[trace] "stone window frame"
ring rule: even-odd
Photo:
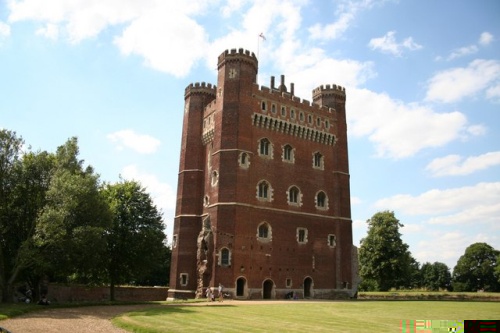
[[[313,123],[313,116],[310,114],[309,113],[307,117],[308,119],[308,124],[312,125]]]
[[[337,242],[335,234],[328,234],[327,239],[327,245],[331,248],[335,248],[336,246],[336,240]]]
[[[286,193],[287,199],[287,203],[292,206],[296,206],[298,207],[302,206],[302,193],[300,189],[297,185],[292,185],[287,189]]]
[[[239,155],[238,159],[238,163],[241,168],[248,169],[250,165],[250,154],[246,152],[241,152]]]
[[[288,144],[286,144],[282,146],[283,155],[282,153],[282,161],[285,162],[290,163],[294,163],[295,161],[295,149],[292,145]]]
[[[181,287],[182,286],[187,286],[189,282],[189,273],[180,273],[179,278]]]
[[[258,182],[258,183],[256,187],[256,196],[259,201],[265,201],[270,202],[272,201],[273,193],[273,189],[269,181],[263,179]],[[268,187],[266,188],[262,187],[264,186]]]
[[[205,195],[203,201],[203,205],[206,207],[208,207],[210,203],[209,198],[209,196],[207,195]]]
[[[176,234],[174,234],[172,238],[172,248],[176,248],[177,247],[178,239],[178,235]]]
[[[223,247],[219,250],[218,261],[218,265],[222,267],[230,267],[231,265],[231,259],[232,255],[231,250],[227,247]],[[227,256],[227,258],[225,258],[226,254]]]
[[[217,185],[219,180],[219,175],[217,171],[218,170],[213,170],[211,173],[211,186],[213,187]]]
[[[330,124],[328,120],[325,120],[324,125],[327,130],[330,128]]]
[[[267,112],[267,101],[263,100],[261,102],[261,109],[264,113]]]
[[[320,117],[317,117],[316,121],[316,125],[317,127],[321,127],[321,124],[322,122]]]
[[[280,113],[281,117],[286,117],[287,113],[286,112],[286,106],[282,105],[281,107],[281,111]]]
[[[275,103],[272,103],[271,106],[271,112],[272,114],[276,114],[277,112],[277,107]]]
[[[304,112],[303,111],[299,111],[299,120],[301,123],[304,122],[305,118],[304,116]]]
[[[259,139],[258,144],[258,153],[260,157],[272,159],[273,157],[273,145],[271,141],[266,137]]]
[[[296,114],[294,109],[292,108],[290,111],[290,119],[295,120],[296,118]]]
[[[299,244],[307,244],[308,242],[308,229],[306,228],[301,227],[297,227],[296,232],[296,239]]]
[[[324,155],[322,154],[318,151],[317,151],[313,153],[312,160],[313,168],[316,169],[320,170],[324,170]]]
[[[262,221],[257,227],[257,231],[256,236],[257,240],[261,242],[271,242],[272,240],[272,229],[271,225],[267,222],[266,221]],[[266,229],[266,234],[264,235],[263,236],[261,232],[263,227],[267,228]]]
[[[291,288],[293,284],[293,280],[290,278],[286,278],[285,280],[285,284],[286,288]]]
[[[328,196],[325,191],[321,190],[317,192],[315,196],[315,205],[317,209],[324,210],[328,210],[329,208],[329,201]],[[323,194],[324,196],[323,201],[323,205],[320,205],[320,195]]]

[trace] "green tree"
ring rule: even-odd
[[[367,221],[368,225],[368,233],[366,237],[361,240],[361,244],[359,252],[360,272],[360,278],[375,282],[379,290],[384,291],[394,288],[411,285],[412,274],[414,273],[414,260],[408,250],[408,245],[403,242],[398,229],[403,226],[391,211],[383,211],[375,214]]]
[[[12,293],[11,282],[13,267],[18,256],[19,244],[16,244],[15,234],[12,208],[13,206],[13,199],[11,194],[15,192],[16,176],[16,169],[19,169],[21,149],[24,143],[23,139],[17,136],[15,132],[2,129],[0,131],[0,284],[2,295],[2,301],[4,302],[11,299]]]
[[[2,192],[0,202],[0,258],[0,283],[2,287],[2,301],[11,301],[14,285],[19,281],[27,282],[33,289],[38,283],[39,277],[34,269],[38,256],[38,252],[34,250],[33,241],[37,218],[46,201],[45,197],[51,177],[54,160],[53,155],[46,152],[41,152],[21,151],[24,141],[16,137],[15,132],[0,130],[1,161],[0,174]]]
[[[101,280],[105,267],[105,261],[96,259],[106,255],[106,242],[105,233],[111,222],[111,215],[106,201],[100,191],[99,179],[91,167],[83,168],[83,160],[78,160],[79,149],[76,137],[72,138],[58,148],[55,158],[55,166],[46,197],[47,201],[38,219],[35,235],[35,245],[39,253],[38,270],[46,273],[57,280],[64,281],[71,279],[81,282],[89,283]]]
[[[165,240],[164,227],[161,214],[153,203],[149,194],[135,181],[123,181],[105,186],[104,192],[112,212],[112,225],[108,230],[107,254],[108,262],[107,272],[110,285],[110,298],[114,300],[114,286],[123,283],[129,283],[142,280],[158,267],[162,265],[162,260],[165,260]],[[165,276],[169,273],[165,271]]]
[[[497,265],[497,257],[499,256],[500,252],[489,245],[485,243],[475,243],[466,248],[465,253],[459,259],[453,271],[453,287],[454,291],[475,291],[479,290],[492,291],[500,291],[500,285],[498,279],[495,275],[495,269]]]
[[[422,277],[422,287],[431,290],[435,291],[441,289],[450,289],[451,285],[451,274],[449,269],[447,265],[443,263],[439,262],[435,262],[431,264],[430,262],[427,262],[422,265],[421,271]]]

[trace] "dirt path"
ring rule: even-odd
[[[41,333],[39,332],[58,333],[66,332],[75,333],[85,333],[89,332],[108,333],[122,333],[126,331],[112,325],[111,320],[114,317],[122,313],[151,307],[157,305],[146,305],[111,306],[95,306],[71,308],[48,308],[44,310],[30,313],[11,319],[0,321],[0,327],[4,328],[13,333]]]
[[[0,321],[0,327],[6,329],[12,333],[76,333],[123,333],[128,331],[123,330],[112,325],[111,319],[116,316],[123,313],[152,307],[163,306],[217,306],[231,304],[245,304],[272,303],[276,304],[283,303],[289,303],[290,301],[281,300],[251,301],[237,301],[227,300],[222,303],[216,302],[183,303],[183,302],[164,305],[143,305],[109,306],[96,306],[69,308],[48,308],[43,310],[30,313],[11,319]]]

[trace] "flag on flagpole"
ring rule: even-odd
[[[260,33],[259,36],[260,37],[265,41],[266,39],[263,33]]]

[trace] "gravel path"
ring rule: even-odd
[[[49,308],[39,311],[33,312],[11,319],[0,321],[0,328],[6,329],[11,333],[92,333],[124,333],[128,331],[112,326],[111,319],[114,317],[123,313],[143,309],[160,306],[218,306],[230,304],[257,304],[262,303],[271,304],[285,304],[291,302],[283,300],[272,300],[260,301],[256,300],[246,301],[247,300],[237,301],[227,300],[223,302],[175,303],[164,305],[144,305],[102,306],[96,306],[69,308]]]
[[[34,312],[10,319],[0,321],[0,327],[6,329],[12,333],[38,333],[42,332],[53,333],[63,333],[67,332],[76,333],[86,333],[90,332],[107,333],[122,333],[127,331],[113,326],[111,322],[112,318],[122,313],[133,311],[158,305],[142,305],[112,306],[96,306],[69,308],[48,308],[44,310]]]

